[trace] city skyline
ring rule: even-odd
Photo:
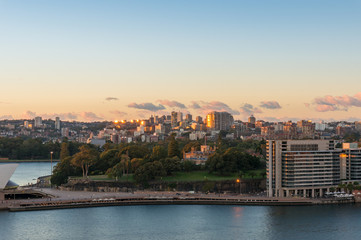
[[[55,119],[58,115],[61,120],[94,121],[146,118],[153,114],[158,115],[169,114],[172,110],[203,116],[212,111],[228,111],[237,119],[245,121],[252,113],[259,119],[278,121],[308,119],[329,121],[336,120],[348,120],[353,121],[361,119],[361,91],[359,82],[361,58],[361,3],[357,1],[340,2],[336,1],[319,2],[309,1],[296,2],[282,1],[241,2],[235,1],[223,2],[219,1],[177,2],[157,1],[127,2],[109,1],[105,4],[97,1],[63,1],[59,2],[37,1],[0,1],[0,27],[2,34],[0,41],[0,77],[3,91],[0,97],[0,119],[31,119],[37,116]]]

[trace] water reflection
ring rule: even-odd
[[[14,213],[6,212],[0,212],[0,225],[1,239],[119,239],[217,239],[268,239],[272,240],[293,239],[326,239],[330,240],[349,239],[358,239],[361,234],[360,226],[361,220],[360,205],[275,207],[257,206],[212,206],[208,205],[202,206],[176,206],[138,206],[93,208]]]

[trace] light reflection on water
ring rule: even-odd
[[[0,231],[2,235],[1,239],[152,239],[277,239],[358,239],[361,235],[360,225],[361,221],[361,214],[359,205],[323,206],[304,206],[286,207],[264,206],[228,206],[192,205],[188,206],[182,205],[168,206],[128,206],[95,208],[73,209],[13,213],[7,212],[0,212]]]

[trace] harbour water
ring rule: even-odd
[[[0,225],[1,239],[127,239],[238,239],[268,239],[272,240],[293,239],[326,239],[330,240],[349,239],[360,239],[361,233],[361,207],[356,205],[310,206],[279,207],[271,206],[248,206],[170,205],[168,206],[129,206],[52,210],[29,212],[0,212]]]

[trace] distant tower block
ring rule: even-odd
[[[34,123],[34,127],[41,127],[42,125],[42,117],[38,117],[40,116],[36,117],[35,116]]]
[[[252,114],[248,119],[248,123],[255,124],[256,120],[256,119]]]
[[[55,129],[60,130],[61,128],[61,122],[59,117],[56,117],[55,120]]]

